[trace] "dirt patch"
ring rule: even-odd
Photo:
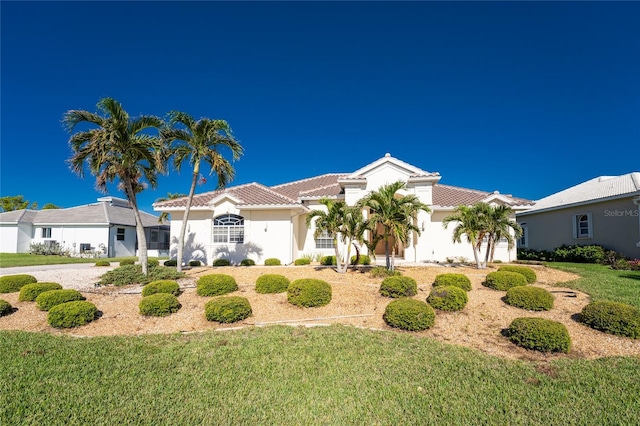
[[[178,297],[183,307],[177,312],[165,318],[144,317],[139,314],[138,306],[141,297],[139,285],[123,288],[85,286],[83,294],[98,307],[102,317],[88,325],[70,330],[57,330],[47,325],[47,313],[39,311],[33,302],[18,302],[18,293],[1,295],[18,310],[9,316],[0,318],[0,329],[7,330],[14,329],[80,336],[131,335],[158,333],[193,332],[275,324],[310,325],[346,324],[366,328],[403,332],[387,326],[382,318],[386,305],[392,300],[378,295],[381,278],[371,278],[368,273],[358,271],[339,274],[329,268],[313,266],[287,266],[283,267],[250,267],[196,268],[188,271],[189,277],[179,280],[184,292]],[[640,341],[610,335],[593,330],[575,321],[575,316],[590,300],[586,294],[556,285],[576,279],[576,275],[544,267],[534,267],[539,279],[534,285],[547,289],[555,295],[555,306],[550,312],[531,312],[508,306],[501,300],[505,293],[487,288],[481,285],[486,273],[496,269],[482,271],[463,267],[401,267],[402,274],[415,278],[418,283],[418,294],[413,298],[424,301],[431,289],[436,274],[447,272],[464,273],[471,279],[472,285],[467,306],[460,312],[437,312],[435,326],[426,331],[412,334],[436,339],[443,342],[475,348],[487,353],[498,356],[542,361],[562,357],[593,358],[618,355],[627,356],[640,356]],[[239,284],[239,290],[231,294],[247,297],[252,307],[253,315],[242,322],[230,325],[207,322],[204,316],[204,304],[212,298],[197,296],[195,289],[197,277],[212,273],[222,273],[234,276]],[[514,318],[524,316],[541,317],[561,322],[567,326],[573,342],[570,354],[544,354],[519,348],[509,342],[502,334]],[[286,293],[267,295],[255,293],[255,281],[261,274],[282,274],[290,279],[315,277],[331,283],[333,295],[331,303],[327,306],[308,309],[296,307],[287,302]]]

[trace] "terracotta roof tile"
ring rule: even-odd
[[[470,205],[483,200],[491,195],[493,193],[446,185],[438,184],[433,187],[433,205],[446,207],[462,205]],[[507,197],[513,200],[513,205],[523,205],[532,204],[533,202],[525,199],[513,197],[505,194],[501,194],[502,196]]]
[[[297,204],[298,201],[265,186],[254,182],[254,183],[245,184],[200,194],[194,195],[192,205],[194,207],[207,207],[211,201],[223,194],[227,194],[239,200],[239,205],[284,205]],[[187,197],[183,197],[153,204],[156,207],[186,207]]]
[[[271,187],[272,189],[289,197],[297,200],[301,195],[316,196],[328,196],[337,195],[338,193],[334,187],[339,186],[336,181],[348,175],[344,174],[331,173],[296,181],[282,184]],[[322,192],[325,187],[329,191],[325,194]]]

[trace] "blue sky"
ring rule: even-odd
[[[599,175],[617,175],[640,170],[640,2],[395,2],[238,2],[1,2],[1,101],[0,196],[23,194],[28,200],[68,207],[92,202],[100,196],[90,175],[82,179],[71,173],[64,161],[72,154],[60,119],[68,109],[94,110],[100,97],[114,97],[131,115],[148,114],[163,116],[170,110],[182,110],[196,117],[227,119],[246,152],[236,164],[235,185],[254,181],[271,185],[331,172],[352,172],[389,152],[395,157],[442,176],[441,183],[537,199]],[[168,192],[188,192],[189,175],[185,170],[161,178],[158,190],[142,192],[139,207],[150,212],[152,201]],[[211,178],[197,192],[213,190],[215,179]],[[113,185],[111,195],[124,197]]]

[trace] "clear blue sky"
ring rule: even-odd
[[[236,164],[236,184],[255,181],[271,185],[331,172],[352,172],[389,152],[397,158],[443,176],[441,183],[537,199],[599,175],[617,175],[640,170],[640,2],[444,2],[373,3],[213,2],[1,2],[1,166],[0,195],[24,195],[28,200],[68,207],[92,202],[100,196],[90,175],[81,179],[69,171],[65,161],[71,154],[60,120],[67,109],[93,110],[100,97],[116,97],[131,115],[150,114],[161,116],[174,109],[229,122],[246,153]],[[189,174],[184,171],[161,178],[158,190],[141,193],[140,207],[150,212],[152,201],[168,192],[188,192]],[[213,177],[198,192],[213,190]],[[111,195],[125,197],[113,186]]]

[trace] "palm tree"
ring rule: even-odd
[[[345,216],[345,210],[347,206],[345,202],[341,200],[338,201],[326,198],[322,198],[319,202],[324,205],[327,209],[326,211],[317,209],[309,212],[306,218],[306,223],[309,228],[315,217],[315,228],[314,237],[317,238],[325,232],[332,237],[335,254],[337,269],[338,273],[346,272],[346,266],[343,271],[341,255],[340,257],[338,242],[338,236],[343,228]],[[348,265],[348,259],[345,263]]]
[[[341,227],[339,236],[343,244],[345,244],[347,250],[345,260],[344,273],[346,271],[351,260],[350,250],[352,244],[356,251],[356,257],[353,266],[354,270],[358,264],[360,256],[360,252],[359,245],[365,243],[364,238],[364,234],[367,229],[366,224],[368,223],[363,219],[362,208],[355,206],[345,206],[343,210],[343,222]]]
[[[174,193],[168,192],[166,196],[165,197],[161,197],[155,200],[155,203],[158,203],[166,201],[173,200],[180,198],[186,197],[187,195],[186,194],[178,193]],[[166,220],[170,220],[170,214],[167,212],[162,212],[158,219],[158,223],[162,223]]]
[[[453,243],[461,243],[462,235],[466,235],[467,240],[472,246],[475,261],[478,269],[485,269],[487,264],[483,264],[480,259],[480,251],[482,242],[486,233],[485,216],[484,210],[485,210],[484,203],[478,203],[472,206],[461,205],[457,207],[453,214],[448,216],[443,219],[443,225],[446,229],[451,222],[456,222],[458,223],[453,232]]]
[[[487,249],[488,257],[485,257],[485,262],[493,262],[495,247],[502,237],[507,240],[509,250],[511,250],[516,240],[522,236],[522,227],[510,218],[514,211],[508,206],[498,205],[489,208],[487,218],[488,245]]]
[[[381,186],[377,191],[372,192],[358,202],[358,207],[369,207],[370,215],[368,221],[368,227],[373,233],[377,233],[378,225],[383,229],[382,238],[385,244],[386,269],[393,270],[393,265],[390,258],[395,256],[396,244],[401,243],[405,248],[408,244],[411,231],[420,236],[420,230],[415,224],[419,211],[431,212],[429,207],[420,201],[416,195],[395,196],[397,192],[406,188],[406,184],[401,181]],[[389,246],[390,237],[394,238],[394,247]]]
[[[148,269],[147,247],[143,224],[137,203],[137,196],[148,184],[154,189],[157,185],[157,173],[164,172],[167,158],[161,138],[145,133],[147,129],[160,129],[164,122],[158,117],[144,115],[132,119],[119,102],[111,98],[103,98],[97,104],[99,114],[81,110],[69,110],[64,114],[63,124],[71,134],[79,123],[88,123],[98,127],[92,129],[79,131],[71,135],[69,142],[74,155],[67,160],[72,171],[80,176],[84,177],[86,163],[91,174],[96,176],[96,189],[107,193],[107,184],[119,179],[119,188],[124,191],[134,212],[139,253],[139,259],[143,272],[146,276]]]
[[[225,120],[218,120],[203,118],[196,121],[193,117],[186,113],[177,111],[173,111],[169,114],[171,127],[163,129],[163,137],[166,142],[182,141],[173,151],[175,168],[179,171],[185,159],[188,160],[192,168],[192,179],[178,239],[177,258],[177,270],[181,272],[182,266],[184,243],[188,218],[196,186],[200,178],[200,172],[202,161],[210,166],[210,174],[215,172],[217,176],[217,188],[224,188],[234,177],[235,171],[228,160],[218,151],[222,148],[228,148],[231,152],[233,160],[239,159],[243,152],[243,148],[233,136],[231,128]],[[183,126],[177,129],[176,125]]]

